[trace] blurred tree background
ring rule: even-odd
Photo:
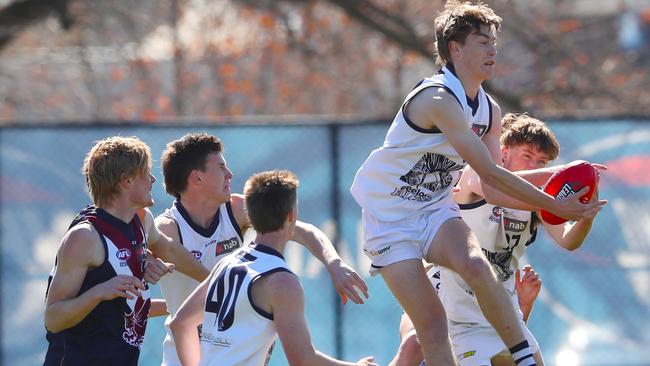
[[[432,21],[445,2],[436,0],[141,0],[0,0],[0,120],[5,124],[51,121],[230,121],[236,116],[323,115],[357,119],[391,117],[405,94],[420,78],[436,71],[433,55]],[[505,20],[500,36],[497,74],[487,87],[507,111],[525,110],[548,117],[646,116],[650,111],[649,65],[650,1],[534,0],[530,1],[496,0],[486,1]]]
[[[253,172],[280,167],[295,170],[304,182],[303,213],[327,232],[364,275],[369,265],[359,246],[359,209],[347,192],[353,175],[369,151],[383,141],[386,127],[409,90],[422,78],[437,72],[433,52],[433,20],[445,3],[441,0],[0,0],[0,243],[0,296],[0,344],[0,365],[35,365],[44,358],[43,296],[55,251],[71,217],[88,200],[78,166],[93,141],[111,134],[137,134],[151,145],[156,159],[167,142],[189,131],[207,130],[225,140],[230,164],[237,173],[232,187],[242,187],[244,179]],[[505,20],[499,36],[498,62],[493,80],[485,84],[505,112],[526,111],[550,121],[562,143],[562,159],[583,159],[608,164],[601,192],[611,203],[603,210],[585,248],[566,256],[542,237],[530,252],[546,283],[530,324],[552,365],[649,365],[650,324],[650,212],[650,127],[650,0],[485,0]],[[314,341],[327,352],[356,358],[363,349],[375,352],[386,363],[397,345],[397,327],[401,310],[381,279],[368,280],[373,300],[362,307],[339,308],[324,287],[325,276],[295,251],[287,257],[304,275],[308,317]],[[142,364],[159,364],[163,320],[149,327]],[[160,184],[156,184],[156,213],[172,202]],[[286,364],[279,346],[273,364]],[[281,125],[248,127],[248,123]],[[59,122],[76,128],[59,129]],[[334,122],[314,126],[310,121]]]

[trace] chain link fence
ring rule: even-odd
[[[2,360],[4,365],[36,365],[42,363],[46,347],[43,320],[45,286],[61,238],[73,215],[89,202],[80,168],[85,155],[95,141],[112,135],[137,136],[149,144],[154,156],[154,175],[162,182],[159,158],[166,143],[189,132],[206,132],[220,137],[225,142],[225,158],[234,175],[233,192],[241,192],[247,176],[259,171],[279,168],[293,170],[301,178],[299,208],[301,219],[319,226],[336,242],[343,258],[365,277],[372,295],[365,305],[340,305],[325,268],[298,245],[288,245],[286,258],[290,266],[301,278],[305,291],[307,319],[315,346],[326,353],[352,360],[372,354],[380,364],[387,364],[399,344],[398,327],[401,309],[381,279],[367,277],[369,263],[360,249],[360,210],[348,192],[354,174],[369,152],[381,144],[388,125],[384,122],[357,124],[226,126],[97,126],[21,127],[0,129],[1,279],[1,320]],[[542,276],[544,286],[528,324],[540,343],[548,365],[566,365],[566,360],[576,356],[583,366],[650,365],[650,241],[650,171],[650,124],[645,121],[610,121],[568,122],[550,122],[562,146],[559,163],[582,159],[606,164],[610,168],[601,178],[600,195],[610,201],[597,219],[590,235],[581,249],[571,253],[560,250],[543,232],[529,251],[528,260]],[[164,318],[150,319],[140,365],[160,365]],[[159,183],[155,183],[153,215],[160,213],[173,202]],[[287,364],[281,348],[277,346],[271,361],[274,366]],[[154,285],[154,295],[160,296],[160,290]]]

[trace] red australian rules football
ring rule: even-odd
[[[598,171],[589,162],[581,160],[576,160],[566,165],[566,166],[555,172],[547,182],[543,190],[550,195],[561,199],[572,195],[576,193],[584,187],[589,186],[589,191],[580,198],[581,202],[586,203],[591,199],[595,191],[598,180]],[[552,225],[558,225],[569,221],[544,210],[541,210],[541,218],[546,222]]]

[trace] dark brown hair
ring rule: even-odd
[[[186,190],[190,173],[194,170],[205,171],[207,158],[209,154],[222,152],[222,143],[217,137],[209,135],[205,133],[199,134],[187,134],[181,138],[168,143],[161,157],[161,162],[166,192],[177,198]]]

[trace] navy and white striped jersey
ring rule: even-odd
[[[232,365],[247,366],[260,366],[267,365],[277,336],[273,315],[266,312],[254,304],[251,296],[252,284],[259,278],[281,271],[292,273],[287,266],[283,256],[276,250],[264,245],[253,243],[223,259],[213,273],[210,279],[202,324],[200,366]]]
[[[241,230],[235,219],[230,201],[220,205],[210,226],[206,229],[195,224],[181,202],[177,200],[161,216],[171,219],[176,223],[181,243],[203,265],[210,270],[225,256],[241,248],[243,239]],[[169,324],[184,301],[200,283],[180,272],[176,271],[162,277],[159,283],[166,303],[169,314],[164,324],[167,334],[163,342],[163,366],[181,366],[178,357]]]

